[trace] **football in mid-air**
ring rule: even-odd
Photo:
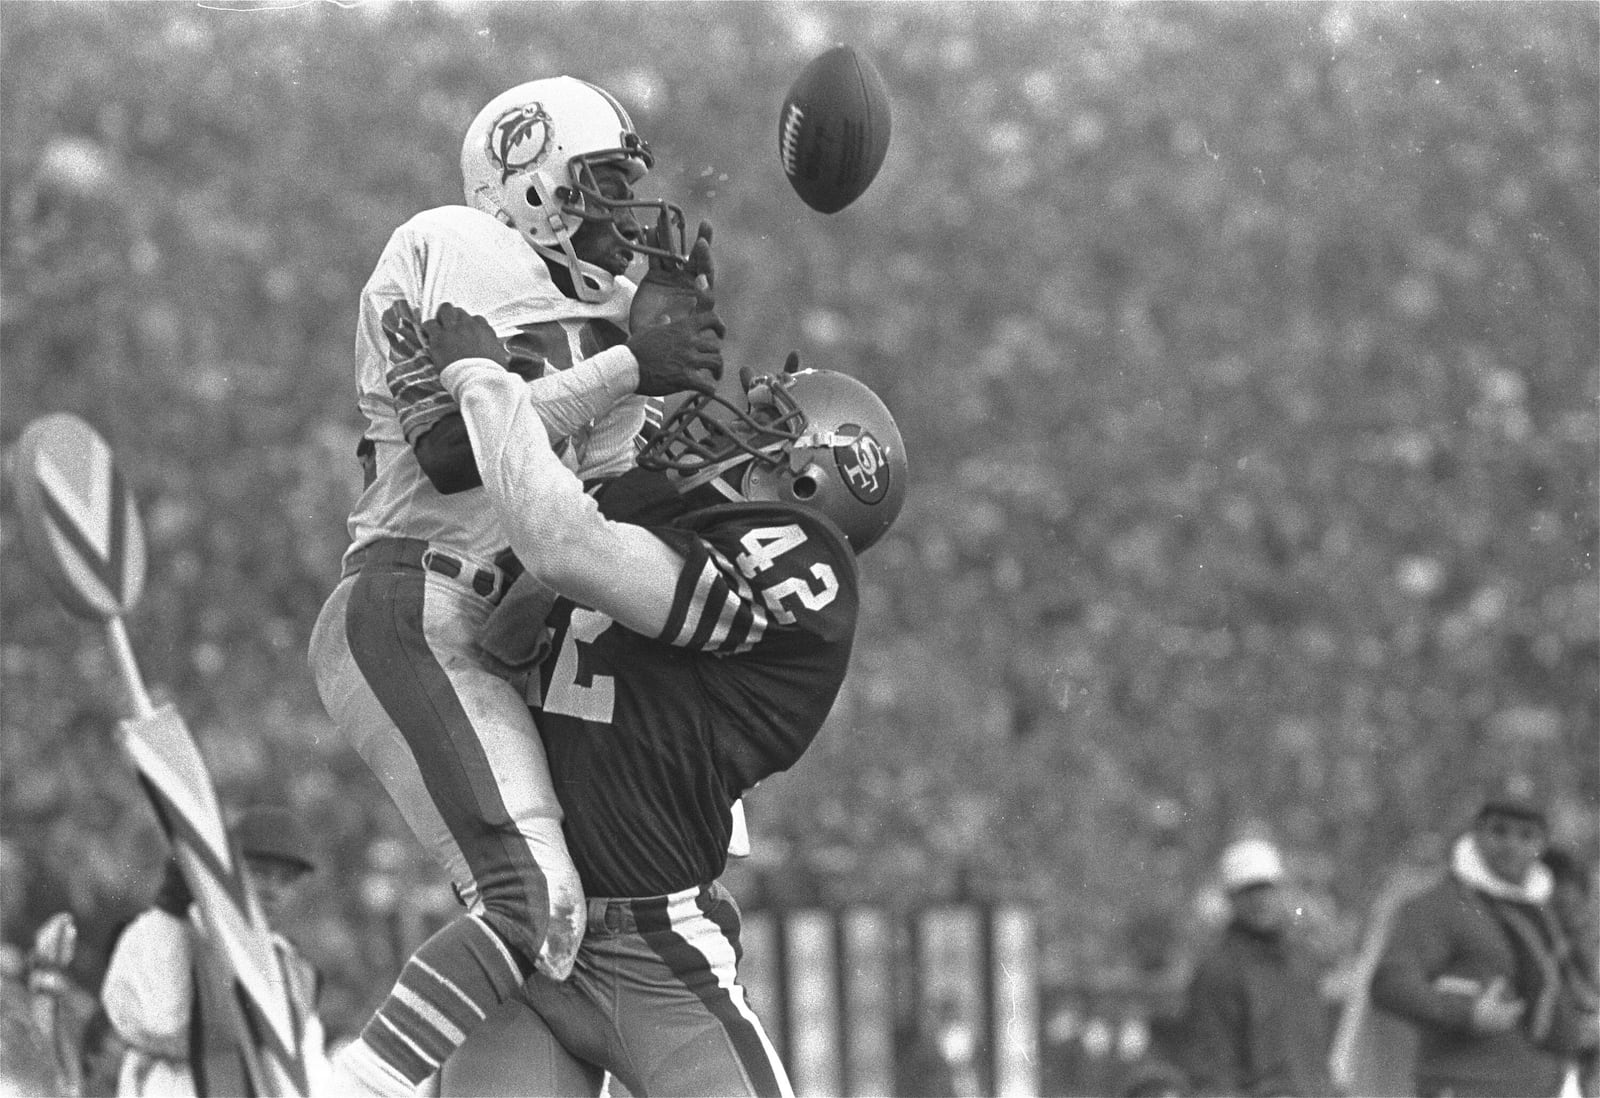
[[[885,82],[870,60],[848,45],[837,45],[812,60],[793,82],[783,102],[779,123],[779,150],[782,169],[799,197],[811,208],[828,215],[843,209],[864,193],[882,166],[890,141],[890,105]]]

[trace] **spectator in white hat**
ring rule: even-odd
[[[1326,1070],[1331,1018],[1320,994],[1320,972],[1311,952],[1296,936],[1283,888],[1287,873],[1280,853],[1270,842],[1247,838],[1228,846],[1219,862],[1219,881],[1229,900],[1232,917],[1222,936],[1199,962],[1188,992],[1183,1027],[1183,1059],[1193,1093],[1202,1095],[1309,1096],[1334,1093]]]

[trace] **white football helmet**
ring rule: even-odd
[[[602,301],[614,291],[614,280],[608,272],[577,257],[570,239],[584,221],[603,221],[637,253],[681,261],[686,253],[683,210],[665,201],[609,200],[597,187],[592,168],[600,164],[617,164],[633,184],[654,165],[649,146],[637,135],[627,111],[605,90],[577,78],[565,76],[530,81],[507,90],[488,102],[469,126],[462,145],[461,163],[466,203],[514,227],[538,253],[570,269],[577,294],[585,301]],[[641,235],[625,235],[615,224],[620,210],[643,208],[655,211],[648,219],[640,215]],[[667,217],[670,232],[665,248],[646,238],[661,214]]]

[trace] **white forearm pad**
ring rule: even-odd
[[[565,555],[582,551],[583,535],[605,527],[594,500],[584,492],[581,481],[564,466],[552,450],[547,426],[536,408],[527,382],[487,359],[464,359],[448,365],[442,373],[442,380],[460,404],[484,487],[520,560],[535,574],[544,574]]]
[[[618,345],[577,363],[571,369],[550,371],[546,376],[524,384],[534,405],[553,439],[567,438],[606,413],[621,399],[631,394],[638,384],[639,377],[637,360],[625,345]]]

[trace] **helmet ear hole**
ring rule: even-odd
[[[530,186],[526,189],[525,198],[528,204],[533,207],[538,207],[542,205],[542,200],[539,195],[536,187]]]
[[[795,478],[792,482],[792,491],[796,499],[803,501],[808,501],[815,497],[819,488],[818,482],[813,474],[807,472]]]

